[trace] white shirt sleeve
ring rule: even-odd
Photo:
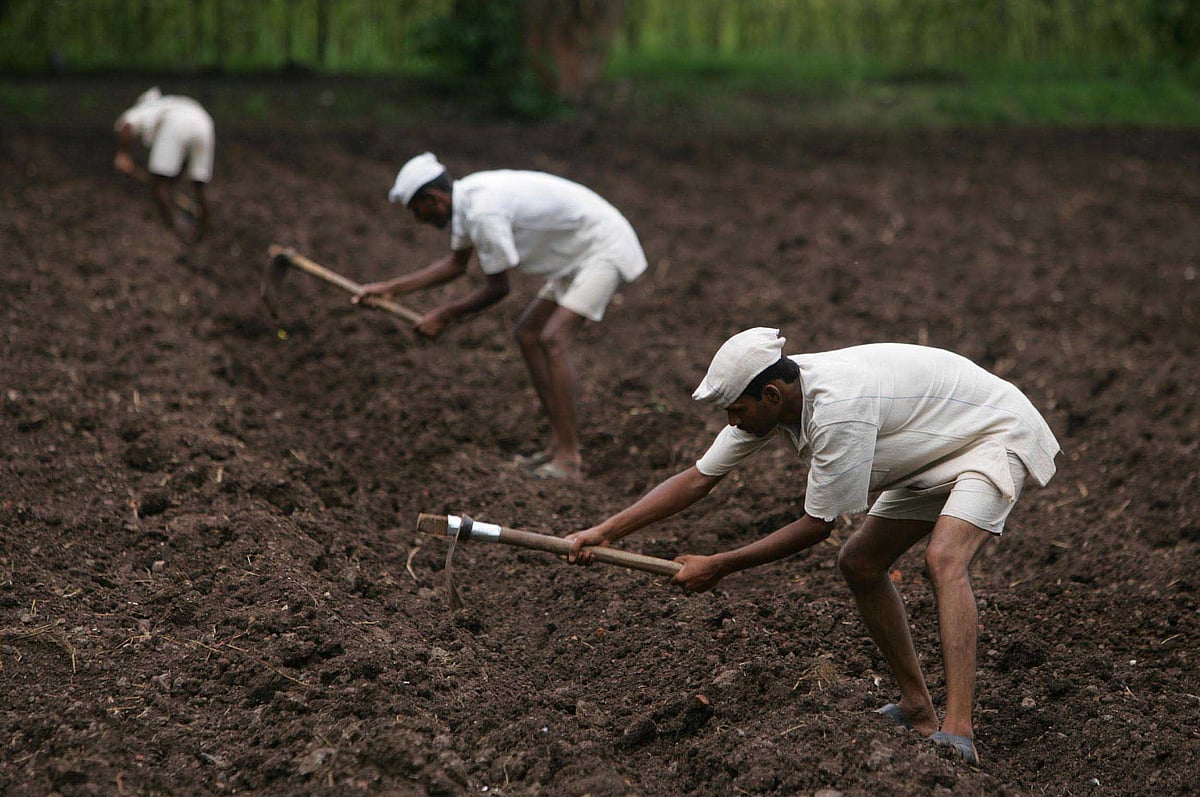
[[[867,508],[878,427],[871,423],[855,421],[845,421],[828,425],[816,431],[809,443],[812,453],[804,511],[810,516],[830,521],[842,514],[862,511]]]
[[[511,226],[503,215],[496,213],[482,213],[469,220],[467,233],[476,250],[482,272],[489,275],[498,274],[515,267],[519,264],[520,259],[513,236]]]
[[[708,450],[695,465],[698,471],[707,476],[723,476],[732,470],[744,459],[764,447],[774,435],[759,437],[727,425],[718,435]]]

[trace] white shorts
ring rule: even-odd
[[[190,112],[179,109],[173,109],[164,115],[161,125],[156,133],[149,153],[148,170],[153,174],[165,177],[175,177],[180,175],[186,157],[188,167],[187,176],[193,181],[208,183],[211,179],[214,161],[215,139],[212,119],[202,111]]]
[[[586,262],[577,268],[551,277],[537,294],[538,298],[550,300],[596,323],[602,319],[608,304],[623,281],[618,266],[608,259],[596,259]]]
[[[870,515],[890,519],[935,522],[943,514],[964,520],[979,528],[998,536],[1002,533],[1007,518],[1021,492],[1028,475],[1026,468],[1015,454],[1009,453],[1008,460],[1015,490],[1013,501],[1009,501],[992,482],[973,472],[964,473],[954,482],[941,486],[919,491],[901,488],[882,492],[867,513]]]

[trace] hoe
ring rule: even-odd
[[[452,610],[460,609],[463,605],[453,582],[451,563],[456,543],[461,540],[494,542],[566,556],[572,544],[565,538],[508,528],[497,525],[473,520],[468,516],[422,514],[418,516],[417,530],[450,538],[445,569]],[[678,562],[612,548],[597,546],[589,548],[596,561],[660,575],[673,576],[683,567]]]
[[[275,298],[285,277],[291,268],[297,268],[317,278],[335,285],[355,295],[363,293],[363,286],[312,260],[298,253],[294,249],[273,244],[269,248],[270,260],[260,288],[260,295],[273,319],[277,317]],[[413,324],[419,323],[423,316],[419,312],[387,299],[373,297],[363,301],[364,305],[384,310]]]

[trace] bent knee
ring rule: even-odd
[[[532,324],[524,322],[518,322],[514,329],[514,335],[520,347],[524,349],[529,349],[538,347],[541,334],[541,329]]]
[[[876,558],[847,542],[839,551],[837,561],[840,572],[847,583],[852,585],[877,578],[881,573],[886,573],[888,565],[885,563],[881,564]]]
[[[549,354],[554,355],[558,355],[565,354],[569,347],[570,337],[563,330],[542,330],[537,337],[537,345]]]
[[[930,542],[925,555],[925,573],[927,577],[934,585],[950,583],[959,580],[966,580],[968,576],[968,570],[973,557],[969,551],[962,550],[961,546],[941,544],[935,540]]]

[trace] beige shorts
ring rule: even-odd
[[[586,262],[577,268],[564,273],[557,274],[547,281],[538,293],[538,298],[550,300],[596,323],[603,318],[606,308],[623,281],[618,267],[609,259],[597,259]]]
[[[935,522],[943,514],[964,520],[979,528],[998,536],[1002,533],[1006,520],[1022,490],[1028,472],[1018,457],[1010,452],[1008,460],[1015,490],[1013,501],[1009,501],[992,482],[975,473],[963,473],[956,481],[943,486],[917,491],[901,488],[882,492],[867,513],[870,515],[890,519]]]
[[[168,177],[180,175],[186,158],[187,164],[187,177],[194,181],[207,183],[211,180],[214,160],[215,136],[211,120],[204,113],[183,113],[173,111],[166,114],[155,136],[149,153],[148,170],[153,174]]]

